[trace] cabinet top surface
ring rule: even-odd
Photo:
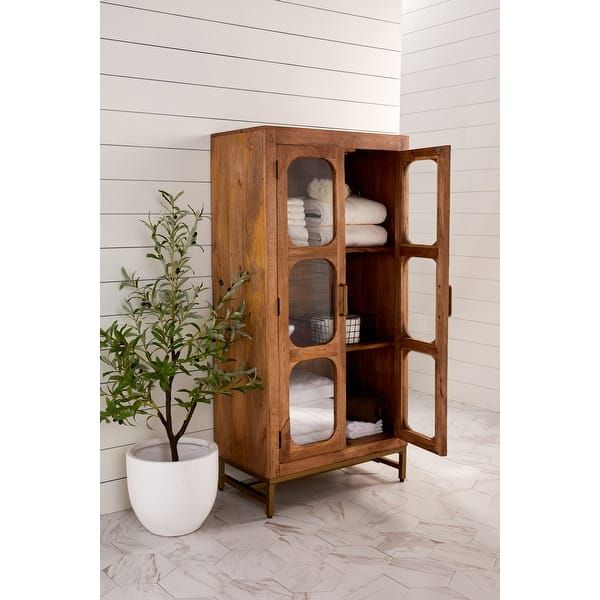
[[[266,125],[213,133],[210,138],[215,138],[243,133],[262,132],[266,135],[270,135],[272,142],[279,144],[293,144],[297,145],[318,143],[336,145],[343,145],[347,147],[379,147],[399,150],[408,148],[408,136],[395,134],[376,133],[327,129],[289,127]]]

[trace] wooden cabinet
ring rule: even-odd
[[[402,136],[266,126],[214,134],[211,143],[213,293],[218,298],[240,272],[249,270],[252,279],[242,292],[250,315],[248,328],[254,339],[240,343],[233,358],[257,367],[264,389],[215,400],[215,438],[220,450],[220,489],[226,482],[266,502],[268,516],[273,515],[275,486],[285,481],[374,459],[397,467],[400,481],[404,479],[408,442],[440,455],[446,455],[447,326],[451,301],[448,280],[450,146],[408,150],[408,137]],[[411,163],[434,160],[437,176],[436,190],[429,194],[436,202],[437,234],[433,245],[412,243],[409,236],[408,170]],[[306,245],[302,235],[288,231],[288,198],[305,196],[308,185],[314,178],[331,180],[330,226]],[[409,334],[409,260],[429,259],[432,267],[435,339],[418,340]],[[346,225],[346,183],[355,194],[384,204],[387,239],[384,245],[350,246],[353,233]],[[409,356],[424,355],[432,361],[434,428],[428,435],[409,426]],[[352,394],[377,399],[383,431],[353,439],[347,436],[347,399]],[[290,391],[302,381],[328,398],[324,403]],[[360,342],[347,344],[347,326],[354,320],[347,315],[360,316]],[[239,480],[223,472],[226,463],[250,475],[257,483]],[[398,452],[398,462],[384,457]]]

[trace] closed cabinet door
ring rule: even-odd
[[[285,462],[342,449],[345,445],[345,316],[344,221],[343,207],[344,191],[343,154],[339,148],[324,146],[301,146],[279,145],[277,149],[277,246],[280,378],[279,389],[280,461]]]
[[[443,456],[447,454],[447,401],[448,321],[451,311],[451,289],[449,285],[449,234],[450,146],[400,151],[400,207],[397,224],[398,235],[398,278],[400,306],[400,328],[397,348],[400,374],[400,410],[396,428],[399,437],[424,449]]]

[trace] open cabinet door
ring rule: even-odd
[[[399,437],[424,449],[442,456],[447,455],[447,410],[448,320],[451,309],[451,289],[449,285],[449,236],[450,146],[437,147],[400,151],[400,183],[401,195],[397,226],[399,234],[398,244],[400,332],[398,348],[400,369],[401,407],[397,425]],[[435,189],[420,190],[410,201],[418,203],[435,200],[435,208],[432,213],[436,218],[436,224],[430,229],[431,240],[414,233],[411,241],[411,219],[418,220],[418,206],[414,206],[409,215],[409,169],[424,173],[426,164],[431,165],[431,179],[437,173]],[[426,265],[418,274],[422,281],[430,281],[432,291],[427,297],[432,300],[430,335],[418,336],[409,328],[410,298],[419,297],[420,289],[411,289],[412,282],[409,273],[411,262]],[[421,432],[411,419],[411,401],[415,396],[429,398],[433,406],[431,427]],[[426,377],[431,378],[431,385],[427,393],[419,393],[419,382]],[[414,386],[410,378],[417,382]],[[420,161],[433,161],[428,164]]]

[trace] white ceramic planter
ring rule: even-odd
[[[129,495],[132,507],[140,522],[152,533],[163,536],[179,536],[193,532],[203,523],[213,506],[216,496],[218,480],[218,446],[213,442],[184,436],[179,442],[179,462],[171,462],[169,445],[166,439],[152,439],[141,442],[128,449],[126,456],[127,482]]]

